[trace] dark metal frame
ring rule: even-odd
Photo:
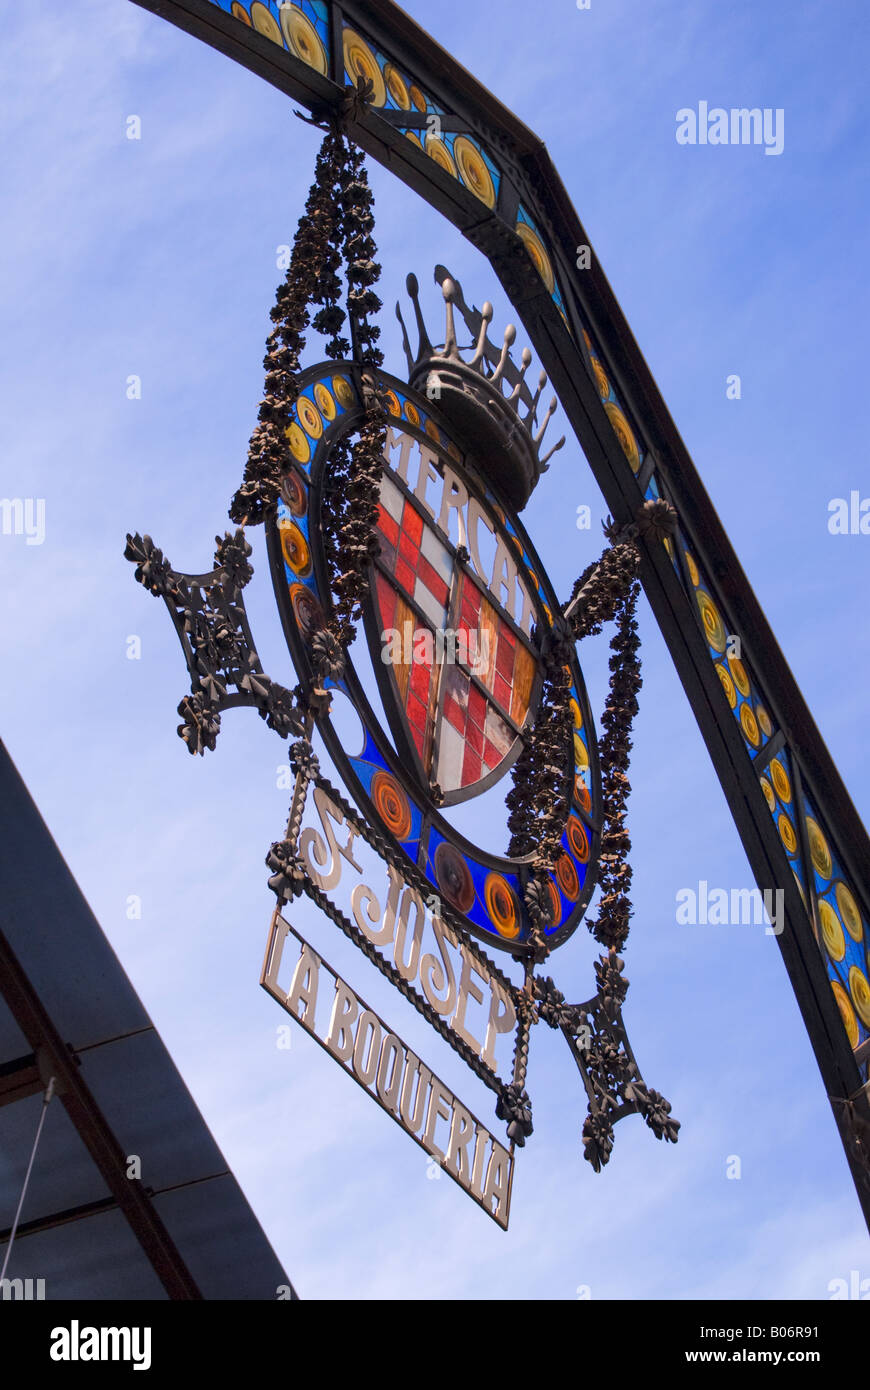
[[[345,95],[341,33],[343,16],[411,74],[487,148],[502,170],[497,206],[492,211],[398,131],[389,116],[367,106],[347,116],[348,135],[442,213],[485,254],[519,315],[560,399],[616,522],[629,524],[644,496],[610,425],[591,374],[582,335],[586,326],[596,341],[603,364],[652,462],[659,490],[675,506],[681,526],[710,578],[711,596],[733,632],[739,633],[766,707],[784,733],[792,765],[819,808],[867,922],[870,918],[870,841],[629,328],[595,254],[587,271],[574,271],[574,247],[591,244],[542,142],[390,0],[329,2],[332,81],[204,0],[135,0],[234,59],[312,110],[339,113]],[[758,885],[783,889],[788,925],[777,939],[843,1138],[865,1216],[870,1223],[870,1194],[866,1158],[856,1154],[844,1115],[870,1128],[870,1086],[849,1045],[814,934],[737,724],[732,717],[704,641],[690,610],[695,606],[661,545],[645,545],[640,576],[699,724]],[[572,332],[568,331],[512,227],[521,200],[546,234]],[[808,893],[813,891],[812,863],[804,861]]]
[[[120,1209],[171,1300],[199,1300],[203,1296],[140,1179],[129,1178],[127,1157],[80,1072],[77,1057],[62,1040],[4,935],[0,932],[0,975],[3,997],[34,1052],[33,1057],[20,1058],[17,1091],[6,1090],[2,1101],[19,1100],[45,1089],[48,1076],[55,1076],[56,1093],[111,1193],[111,1198],[18,1229],[21,1235],[89,1215],[102,1207]],[[0,1231],[0,1245],[8,1240],[12,1231]],[[34,1070],[44,1078],[36,1081]],[[43,1067],[36,1065],[37,1053]]]

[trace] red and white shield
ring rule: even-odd
[[[474,501],[473,536],[468,535],[468,507],[459,518],[459,539],[470,541],[471,553],[463,565],[448,534],[437,525],[436,517],[445,518],[444,509],[402,487],[395,475],[385,469],[381,487],[379,529],[380,554],[376,562],[374,605],[381,644],[380,657],[389,679],[379,681],[393,733],[415,762],[417,775],[428,783],[437,783],[448,801],[463,800],[507,770],[516,753],[519,733],[528,718],[539,663],[529,635],[502,603],[507,590],[497,585],[480,558],[479,534],[484,527],[492,544],[498,536],[501,555],[510,550],[510,582],[518,581],[518,554],[495,514]],[[446,488],[452,474],[441,466],[434,486]],[[530,627],[531,604],[526,603],[524,616]]]

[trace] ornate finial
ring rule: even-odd
[[[488,301],[478,310],[467,305],[459,281],[440,265],[435,268],[435,280],[441,287],[445,303],[445,332],[443,344],[434,348],[428,335],[419,302],[418,279],[411,273],[405,282],[412,301],[418,333],[418,348],[414,356],[399,304],[396,311],[402,330],[411,386],[426,394],[463,436],[463,443],[475,454],[478,467],[518,510],[522,509],[553,454],[564,444],[564,436],[542,457],[540,452],[543,436],[557,405],[554,396],[540,425],[536,411],[548,378],[542,370],[535,393],[526,380],[533,356],[527,347],[522,350],[520,365],[514,362],[510,353],[517,336],[514,324],[507,325],[499,348],[487,336],[494,310]],[[456,333],[457,311],[472,337],[471,356],[459,348]]]

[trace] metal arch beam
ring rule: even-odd
[[[201,1300],[201,1292],[140,1179],[127,1178],[127,1157],[80,1072],[77,1057],[62,1041],[40,999],[2,932],[0,932],[0,976],[2,995],[21,1030],[47,1070],[55,1078],[58,1097],[112,1195],[111,1203],[120,1209],[171,1300]],[[22,1079],[28,1078],[26,1070],[21,1073]]]
[[[865,1148],[853,1142],[862,1122],[870,1127],[866,1045],[853,1052],[834,999],[816,936],[814,878],[803,821],[802,784],[812,797],[868,924],[870,920],[870,841],[594,253],[588,269],[576,270],[577,247],[592,246],[543,143],[391,0],[327,0],[330,31],[327,77],[207,0],[133,0],[237,61],[316,113],[338,112],[345,95],[342,25],[346,21],[376,45],[444,109],[446,130],[463,129],[486,149],[502,175],[495,205],[492,209],[400,132],[398,113],[369,107],[346,119],[347,132],[359,145],[428,201],[488,257],[549,375],[610,510],[619,523],[630,522],[644,497],[601,402],[582,335],[586,328],[645,450],[659,491],[675,506],[684,535],[707,576],[707,587],[730,631],[738,634],[760,694],[784,740],[795,777],[801,865],[809,892],[809,911],[804,906],[786,853],[761,791],[757,771],[723,692],[701,628],[690,584],[658,543],[647,545],[641,577],[711,756],[759,887],[783,889],[787,927],[777,938],[841,1132],[865,1217],[870,1225],[870,1187]],[[563,299],[568,327],[513,228],[521,202],[542,231]],[[856,1122],[850,1136],[845,1121],[847,1100]]]

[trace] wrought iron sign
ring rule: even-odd
[[[630,915],[625,807],[630,726],[640,684],[634,616],[640,536],[674,529],[667,503],[649,502],[629,528],[611,528],[604,553],[561,605],[518,515],[563,439],[545,453],[543,440],[557,400],[541,409],[547,374],[529,383],[530,350],[514,362],[512,325],[497,345],[489,337],[493,308],[469,306],[458,282],[437,266],[446,315],[443,343],[432,345],[413,276],[407,278],[418,340],[413,348],[399,305],[409,380],[386,374],[377,340],[373,216],[364,164],[337,124],[329,122],[284,286],[279,288],[265,360],[266,386],[242,484],[229,510],[240,529],[217,540],[214,570],[196,576],[174,571],[149,537],[127,536],[137,579],[168,604],[192,678],[178,731],[192,754],[214,749],[225,709],[250,704],[290,745],[295,784],[285,835],[268,852],[269,886],[278,899],[261,983],[506,1229],[514,1152],[532,1133],[531,1102],[525,1088],[530,1029],[540,1018],[565,1034],[587,1090],[584,1154],[597,1171],[609,1158],[615,1121],[639,1111],[659,1138],[677,1139],[667,1103],[642,1081],[621,1020],[626,988],[621,957]],[[406,1047],[289,925],[282,909],[304,892],[399,990],[496,1096],[495,1116],[507,1125],[505,1147],[427,1070],[411,1106],[412,1067]],[[291,693],[263,673],[248,627],[242,592],[252,573],[244,527],[265,523],[274,588],[299,684]],[[577,929],[598,874],[604,891],[593,931],[607,952],[598,961],[596,994],[573,1007],[536,968]],[[473,844],[454,829],[448,809],[509,778],[506,852]],[[576,649],[576,640],[614,620],[611,692],[600,753]],[[301,370],[302,335],[316,303],[313,325],[327,338],[327,360]],[[347,701],[362,721],[362,747],[348,749],[333,720],[339,703]],[[316,726],[354,804],[323,775],[311,741]],[[278,981],[288,932],[302,947],[286,987]],[[359,667],[357,631],[368,659],[368,688],[379,692],[387,723],[379,721]],[[515,984],[484,948],[510,953],[524,977]],[[328,1024],[317,1020],[323,975],[333,978]]]
[[[252,704],[273,730],[293,740],[297,784],[285,837],[271,848],[271,884],[281,907],[303,891],[406,993],[495,1093],[510,1143],[520,1145],[531,1132],[530,1102],[524,1091],[530,1025],[540,1018],[565,1034],[583,1076],[588,1102],[584,1154],[596,1168],[608,1160],[614,1121],[638,1110],[659,1137],[675,1140],[677,1127],[660,1095],[645,1089],[622,1026],[631,873],[625,824],[629,731],[639,683],[634,603],[641,581],[696,715],[759,885],[783,890],[787,928],[777,937],[836,1116],[865,1213],[870,1217],[870,985],[866,982],[869,841],[542,143],[390,0],[138,0],[260,74],[306,107],[326,134],[266,353],[266,388],[244,478],[230,511],[238,530],[218,543],[215,567],[208,575],[174,572],[148,538],[129,539],[138,579],[164,598],[181,639],[192,684],[179,708],[191,753],[214,747],[224,709]],[[606,532],[609,545],[561,604],[517,516],[546,466],[542,378],[532,385],[530,352],[512,359],[513,329],[500,344],[490,341],[488,308],[467,304],[460,286],[440,267],[435,273],[447,303],[445,342],[433,346],[424,324],[417,285],[410,277],[416,343],[405,333],[407,381],[385,373],[371,316],[378,306],[373,217],[361,150],[366,150],[425,198],[489,258],[556,391],[615,520]],[[242,592],[251,575],[245,526],[265,523],[275,593],[300,683],[292,693],[262,673],[246,622]],[[596,995],[570,1007],[538,966],[570,937],[601,884],[596,920],[589,925],[604,950],[596,974]],[[488,1066],[455,1025],[461,982],[488,979],[500,1025],[516,1027],[509,1075]],[[473,846],[451,827],[450,808],[499,783],[506,785],[510,842],[502,847]],[[614,622],[611,692],[597,741],[574,645]],[[383,859],[382,883],[353,882],[356,902],[339,908],[324,885],[336,871],[352,882],[354,843],[365,843]],[[435,936],[426,960],[441,962],[435,1002],[398,964],[418,924]],[[315,725],[348,790],[353,806],[320,775],[310,742]],[[349,700],[364,730],[362,748],[343,748],[333,715]],[[309,323],[326,337],[325,361],[303,369],[299,359]],[[514,985],[482,955],[484,948],[509,953],[523,968],[523,985]],[[376,718],[366,681],[375,681],[385,723]],[[730,655],[727,634],[740,634],[741,658]],[[360,675],[359,652],[366,647],[373,671]],[[448,956],[458,1000],[449,1007]],[[306,805],[320,824],[301,826]]]

